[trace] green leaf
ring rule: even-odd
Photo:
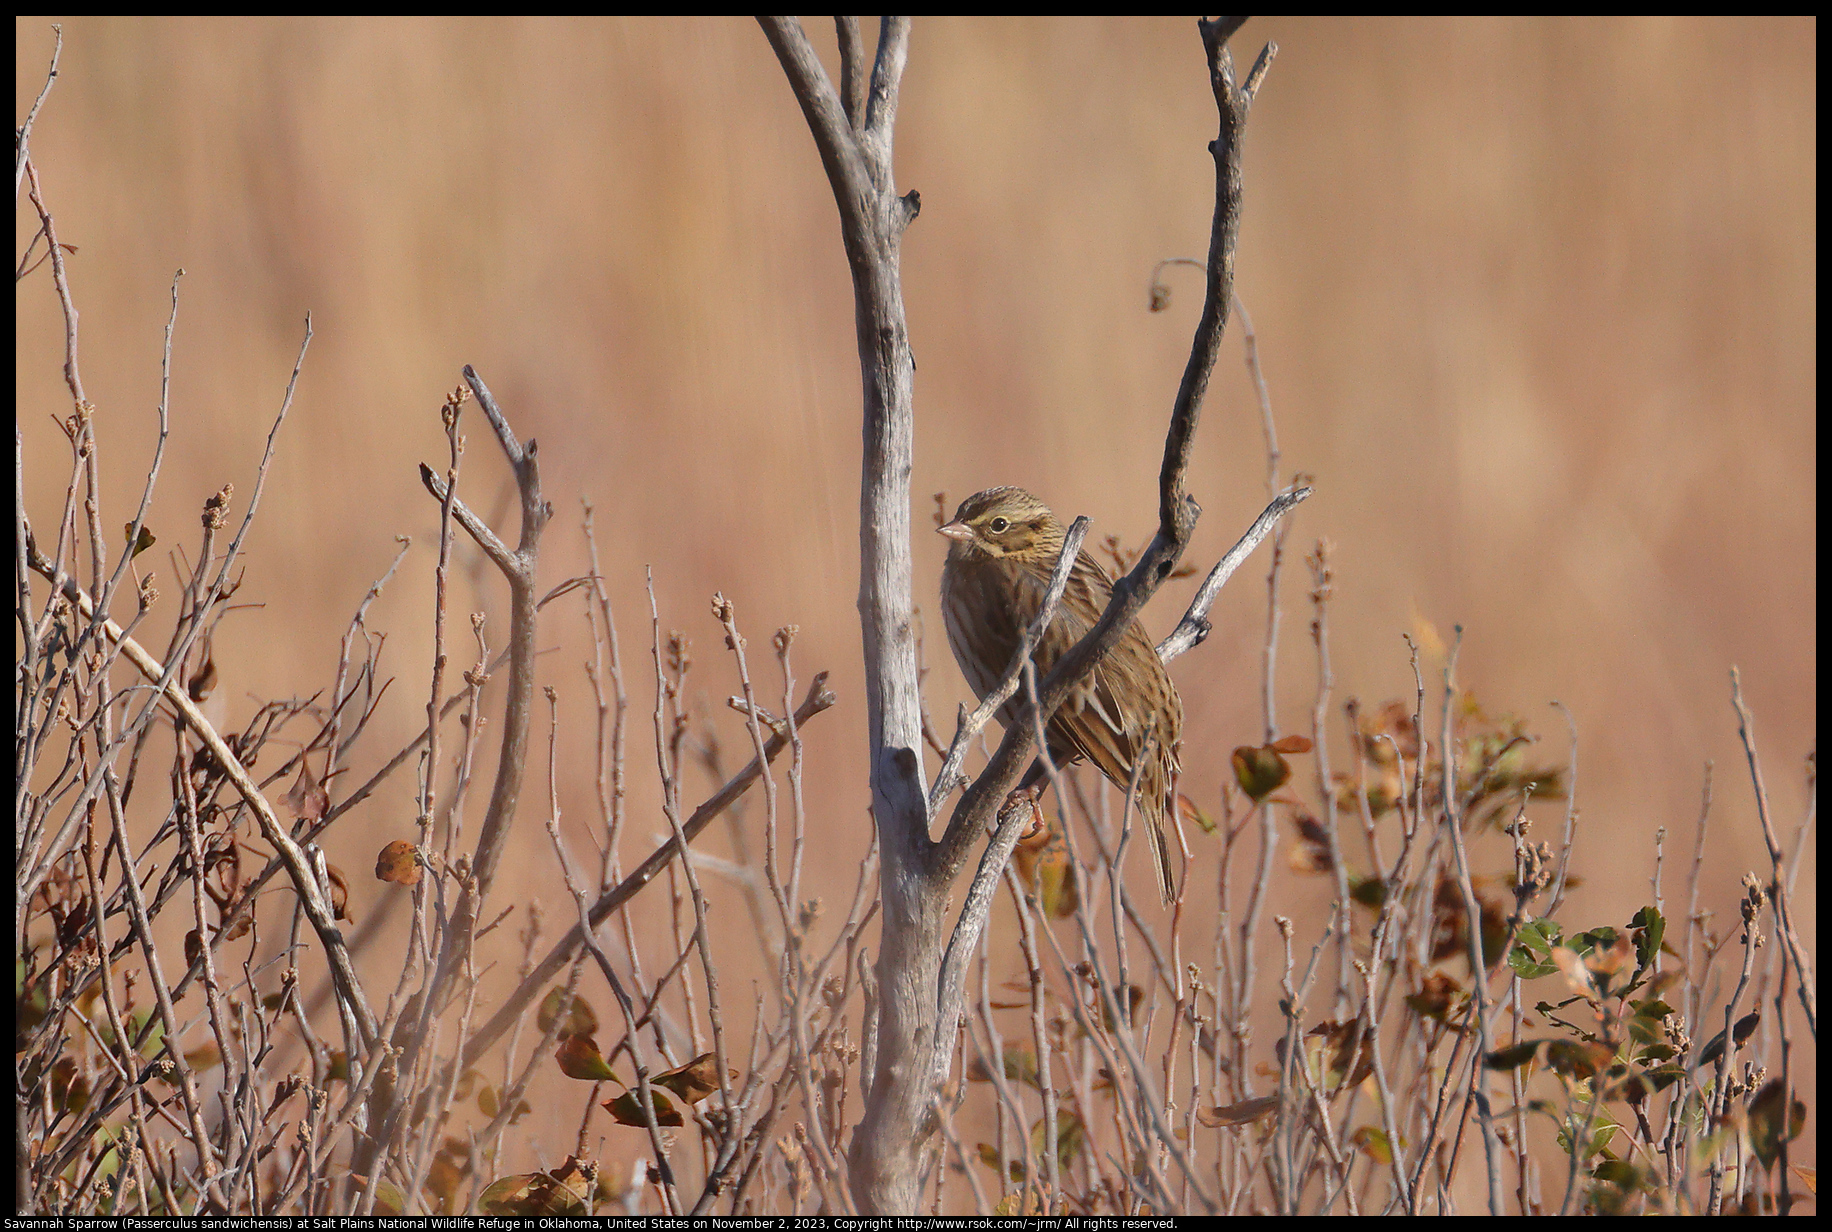
[[[1550,955],[1553,948],[1561,944],[1562,928],[1556,921],[1542,918],[1531,921],[1523,926],[1516,940],[1541,957]]]
[[[129,559],[136,557],[155,544],[156,538],[147,526],[141,525],[137,537],[133,537],[132,548]],[[124,535],[132,537],[134,529],[133,522],[129,521],[124,526]]]
[[[1085,1141],[1085,1129],[1078,1117],[1064,1109],[1058,1109],[1055,1120],[1056,1137],[1055,1146],[1059,1172],[1068,1170],[1080,1152]],[[1048,1148],[1046,1121],[1040,1117],[1033,1127],[1030,1135],[1033,1152],[1042,1157]]]
[[[1559,969],[1551,960],[1552,952],[1562,944],[1562,928],[1556,921],[1543,918],[1531,921],[1524,925],[1517,936],[1517,943],[1507,956],[1508,967],[1521,979],[1534,979],[1555,973]]]
[[[1518,1068],[1530,1062],[1537,1052],[1541,1041],[1527,1041],[1508,1048],[1497,1050],[1488,1054],[1485,1058],[1485,1066],[1492,1070],[1510,1070]]]
[[[1663,941],[1666,923],[1661,913],[1653,906],[1644,906],[1635,915],[1629,924],[1635,940],[1637,959],[1637,971],[1645,971],[1651,967]]]
[[[1002,1069],[1004,1078],[1009,1081],[1022,1082],[1041,1091],[1038,1063],[1035,1054],[1030,1048],[1014,1043],[1006,1043],[1003,1048],[1002,1059]],[[991,1082],[992,1075],[986,1066],[976,1057],[969,1064],[967,1076],[972,1081]]]
[[[1291,769],[1277,748],[1271,745],[1257,747],[1243,746],[1233,750],[1232,761],[1237,780],[1245,793],[1256,802],[1263,800],[1290,778]]]
[[[1803,1130],[1806,1114],[1805,1104],[1798,1099],[1788,1100],[1782,1080],[1774,1079],[1765,1084],[1751,1100],[1748,1106],[1748,1123],[1751,1148],[1765,1169],[1771,1168],[1779,1157],[1782,1144],[1798,1137]],[[1783,1123],[1784,1106],[1787,1110],[1785,1127]]]
[[[160,1054],[164,1039],[164,1023],[152,1008],[141,1008],[128,1015],[125,1023],[129,1041],[140,1040],[139,1054],[150,1062]],[[98,1026],[104,1041],[112,1046],[116,1042],[112,1028],[105,1021]],[[150,1022],[150,1029],[142,1040],[141,1032],[147,1029]]]
[[[1507,955],[1507,965],[1520,979],[1534,979],[1555,973],[1558,969],[1554,963],[1537,958],[1524,946],[1516,945]]]
[[[1609,949],[1616,944],[1618,933],[1614,928],[1605,926],[1579,933],[1568,945],[1581,956],[1587,956],[1594,952]]]
[[[599,1021],[593,1007],[582,998],[568,995],[563,987],[555,986],[543,1000],[537,1015],[537,1025],[544,1034],[559,1020],[558,1036],[562,1038],[573,1036],[592,1036],[598,1031]]]
[[[1596,1179],[1631,1191],[1639,1188],[1642,1181],[1642,1175],[1639,1169],[1625,1161],[1614,1159],[1605,1159],[1592,1172],[1592,1176]]]
[[[997,1173],[1000,1163],[998,1150],[989,1143],[979,1143],[977,1149],[980,1162]],[[1021,1158],[1016,1158],[1009,1161],[1009,1175],[1012,1182],[1022,1183],[1025,1178],[1024,1165]]]
[[[1761,1015],[1759,1010],[1746,1015],[1735,1023],[1732,1030],[1733,1052],[1741,1046],[1760,1024]],[[1705,1046],[1699,1057],[1699,1067],[1716,1064],[1723,1055],[1725,1044],[1724,1032],[1719,1031]]]
[[[635,1126],[646,1126],[649,1122],[643,1117],[636,1090],[632,1089],[602,1104],[619,1124]],[[685,1122],[681,1113],[662,1092],[652,1087],[651,1093],[655,1124],[659,1126],[683,1126]]]
[[[48,998],[44,985],[35,983],[27,995],[27,975],[25,961],[17,960],[16,1027],[17,1046],[22,1049],[26,1047],[31,1033],[48,1015]]]
[[[1377,909],[1383,906],[1388,896],[1388,885],[1379,877],[1351,873],[1349,877],[1349,892],[1351,900],[1365,907]]]
[[[405,1195],[397,1185],[385,1179],[378,1179],[375,1183],[375,1191],[374,1214],[380,1216],[399,1216],[404,1213],[405,1203]],[[354,1175],[359,1185],[367,1185],[367,1178],[360,1175]]]
[[[1383,1129],[1370,1125],[1364,1125],[1356,1130],[1351,1137],[1352,1142],[1378,1164],[1385,1166],[1391,1164],[1393,1157],[1390,1142]]]
[[[550,1217],[585,1217],[587,1210],[583,1198],[573,1189],[543,1171],[502,1177],[490,1184],[478,1197],[477,1208],[480,1213],[491,1216],[515,1216],[527,1218]]]
[[[1080,905],[1079,889],[1074,861],[1065,848],[1058,850],[1052,846],[1037,863],[1039,904],[1044,913],[1051,919],[1065,919],[1073,916]]]
[[[571,1035],[561,1040],[555,1054],[560,1069],[568,1077],[584,1080],[599,1081],[613,1080],[615,1076],[609,1065],[604,1060],[594,1039],[588,1035]]]

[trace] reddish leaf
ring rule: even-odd
[[[606,1101],[601,1105],[609,1111],[618,1123],[633,1126],[643,1126],[648,1123],[642,1115],[640,1103],[635,1090],[629,1090],[611,1100]],[[662,1092],[651,1089],[655,1123],[660,1126],[681,1126],[685,1123],[682,1115]]]
[[[301,755],[299,775],[292,788],[283,799],[283,803],[302,821],[314,823],[323,817],[329,806],[328,793],[312,774],[307,756]]]
[[[1462,998],[1463,990],[1454,979],[1440,972],[1431,972],[1423,978],[1419,991],[1408,995],[1406,999],[1408,1006],[1425,1017],[1443,1021],[1450,1010]]]
[[[1205,834],[1214,834],[1217,829],[1217,821],[1200,808],[1191,797],[1186,794],[1179,793],[1177,797],[1177,808],[1180,817],[1190,820]]]
[[[1328,1069],[1340,1087],[1359,1086],[1372,1072],[1372,1058],[1364,1028],[1358,1031],[1359,1019],[1325,1021],[1307,1032],[1308,1037],[1319,1037],[1326,1041],[1329,1049]],[[1351,1049],[1353,1049],[1353,1061],[1351,1073]]]
[[[1318,819],[1307,812],[1299,810],[1293,816],[1299,839],[1290,852],[1289,863],[1293,871],[1302,874],[1324,873],[1333,869],[1328,833]]]
[[[1145,997],[1145,991],[1140,985],[1128,983],[1124,989],[1127,1005],[1127,1016],[1130,1022],[1137,1023],[1137,1013]],[[1108,998],[1097,995],[1102,1009],[1103,1021],[1109,1033],[1118,1030]]]
[[[1614,1058],[1614,1051],[1604,1044],[1571,1040],[1553,1040],[1546,1043],[1545,1064],[1555,1072],[1572,1078],[1585,1079],[1595,1078],[1605,1070]]]
[[[330,884],[330,895],[334,919],[351,920],[347,911],[348,895],[348,884],[344,873],[338,866],[327,863],[326,870]]]
[[[205,645],[202,662],[187,682],[187,693],[194,702],[205,702],[213,693],[218,680],[218,670],[215,663],[211,644],[207,641]]]
[[[600,1081],[613,1079],[614,1075],[610,1067],[604,1060],[594,1039],[590,1036],[576,1035],[563,1039],[556,1050],[555,1056],[561,1070],[566,1076],[578,1079]]]
[[[439,1213],[450,1215],[455,1208],[457,1191],[469,1169],[468,1149],[458,1153],[450,1153],[443,1149],[432,1159],[426,1178],[425,1189],[437,1199]]]
[[[715,1052],[706,1052],[680,1067],[652,1078],[651,1082],[666,1088],[689,1104],[697,1103],[719,1090],[719,1084]],[[731,1070],[729,1076],[735,1078],[738,1072]]]

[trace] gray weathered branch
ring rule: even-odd
[[[1233,548],[1221,558],[1206,577],[1178,625],[1156,648],[1161,660],[1167,663],[1203,642],[1213,629],[1206,615],[1230,576],[1271,532],[1280,518],[1312,493],[1312,487],[1292,487],[1275,497]]]
[[[1204,304],[1167,430],[1159,487],[1159,530],[1130,572],[1116,582],[1111,600],[1097,625],[1059,660],[1039,687],[1038,706],[1046,719],[1093,670],[1172,572],[1187,544],[1201,509],[1184,489],[1194,435],[1232,300],[1233,258],[1238,233],[1241,187],[1239,140],[1252,98],[1236,86],[1226,40],[1245,18],[1223,18],[1199,23],[1220,120],[1218,137],[1210,146],[1216,165],[1216,205],[1212,225]],[[1036,751],[1036,723],[1014,722],[986,769],[964,794],[934,855],[934,868],[950,882],[966,860],[974,835],[984,830]],[[1254,71],[1262,76],[1271,53],[1270,45]]]
[[[993,759],[956,805],[941,841],[929,838],[930,812],[951,792],[970,725],[975,732],[1010,694],[989,696],[962,725],[934,788],[925,794],[921,780],[921,709],[915,653],[909,534],[913,367],[900,292],[900,235],[919,210],[918,194],[896,195],[891,154],[898,85],[907,53],[908,21],[883,18],[870,85],[861,105],[863,44],[847,18],[836,23],[844,92],[836,91],[795,18],[759,18],[808,123],[834,194],[854,288],[864,414],[860,539],[860,597],[873,813],[881,844],[882,943],[878,964],[876,1039],[863,1119],[854,1134],[849,1161],[851,1197],[862,1212],[911,1213],[917,1208],[921,1161],[933,1131],[932,1098],[953,1051],[959,970],[990,909],[990,893],[973,893],[958,920],[948,921],[951,886],[1035,752],[1043,722],[1116,644],[1185,550],[1200,509],[1186,493],[1186,478],[1201,406],[1228,314],[1240,204],[1239,135],[1271,51],[1261,56],[1244,90],[1236,86],[1225,41],[1245,18],[1204,21],[1200,26],[1221,121],[1213,151],[1218,185],[1204,308],[1171,417],[1160,474],[1158,533],[1133,570],[1119,581],[1102,619],[1056,665],[1007,731]],[[1205,610],[1234,564],[1226,564],[1191,612],[1188,645],[1200,640]],[[1019,816],[1003,816],[990,860],[1007,858]],[[1022,649],[1007,679],[1013,686],[1028,657]],[[1065,549],[1056,582],[1062,584],[1075,553]]]
[[[511,591],[510,658],[501,754],[490,801],[471,860],[472,882],[463,890],[453,917],[453,928],[441,955],[439,984],[447,984],[470,942],[471,933],[508,840],[524,776],[533,697],[538,603],[536,583],[540,536],[553,511],[542,495],[536,441],[520,443],[490,392],[472,367],[466,364],[462,373],[491,425],[515,475],[522,509],[521,541],[513,552],[460,502],[453,500],[454,515],[503,573]],[[443,486],[428,468],[422,467],[422,479],[436,498],[445,499]],[[439,998],[427,999],[428,1013],[437,1006]]]
[[[349,950],[302,847],[293,838],[236,754],[190,698],[182,682],[109,617],[99,622],[106,637],[140,673],[162,691],[163,697],[223,769],[226,779],[254,814],[264,839],[275,848],[302,904],[308,920],[324,946],[339,1002],[351,1011],[365,1047],[372,1045],[377,1025],[350,960]],[[63,593],[86,620],[97,615],[89,596],[68,576],[62,579]],[[30,562],[33,569],[48,577],[56,576],[52,563],[34,550]]]
[[[466,1042],[463,1065],[474,1065],[528,1007],[544,985],[569,964],[585,942],[583,931],[576,925],[531,970],[485,1025],[471,1035]],[[668,838],[616,886],[601,894],[589,909],[588,919],[595,928],[648,884],[680,853],[675,840]],[[762,763],[755,758],[711,796],[683,823],[682,829],[689,843],[733,803],[761,776]],[[802,704],[796,710],[795,723],[798,728],[836,703],[835,695],[826,689],[827,672],[816,675]],[[786,730],[772,735],[764,748],[771,761],[790,743]]]

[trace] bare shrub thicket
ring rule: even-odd
[[[1131,808],[1097,776],[1053,767],[1042,801],[1008,793],[1037,747],[1042,718],[1176,563],[1197,513],[1182,490],[1189,438],[1231,305],[1240,128],[1271,53],[1237,86],[1225,44],[1238,21],[1202,24],[1222,122],[1204,324],[1170,425],[1159,537],[1140,554],[1108,542],[1123,580],[1104,624],[1048,679],[1014,662],[1006,683],[1025,713],[973,781],[960,769],[994,706],[963,716],[952,740],[919,712],[917,647],[894,645],[896,585],[909,605],[908,374],[894,243],[917,209],[891,187],[890,136],[908,25],[887,20],[873,59],[851,19],[839,19],[843,80],[830,84],[795,22],[765,24],[834,178],[858,291],[867,394],[867,500],[902,504],[866,549],[866,639],[878,836],[842,912],[805,895],[802,728],[836,703],[821,674],[798,681],[792,626],[753,649],[730,602],[714,595],[748,763],[734,774],[690,736],[688,650],[651,609],[645,653],[625,654],[599,574],[551,579],[539,567],[556,515],[541,487],[539,456],[471,369],[440,409],[450,452],[420,479],[440,511],[426,728],[399,750],[373,749],[369,723],[390,673],[368,610],[409,552],[364,592],[318,692],[267,702],[239,732],[212,726],[212,632],[260,578],[241,553],[293,398],[288,381],[253,491],[211,496],[168,594],[136,565],[168,431],[162,387],[157,447],[138,493],[103,490],[96,413],[84,394],[64,248],[20,129],[17,176],[39,227],[17,268],[59,299],[66,319],[67,456],[29,459],[68,472],[61,509],[16,512],[16,1210],[41,1213],[831,1213],[876,1209],[1042,1213],[1784,1212],[1800,1198],[1795,1048],[1816,1046],[1814,969],[1797,936],[1790,898],[1811,816],[1786,843],[1770,813],[1747,713],[1733,691],[1771,866],[1751,873],[1739,905],[1700,903],[1699,872],[1711,849],[1709,776],[1695,833],[1676,837],[1678,869],[1629,920],[1568,919],[1566,890],[1614,860],[1578,823],[1576,730],[1566,762],[1537,759],[1534,735],[1457,688],[1455,648],[1440,678],[1412,650],[1413,696],[1366,708],[1332,690],[1329,545],[1308,552],[1315,703],[1301,734],[1282,734],[1271,711],[1285,512],[1306,490],[1281,490],[1269,401],[1247,348],[1267,427],[1269,512],[1215,574],[1206,602],[1252,545],[1271,532],[1264,741],[1239,749],[1218,802],[1181,801],[1181,844],[1200,855],[1167,914],[1121,875],[1139,862]],[[570,613],[592,633],[597,848],[570,850],[558,827],[557,708],[535,669],[536,626]],[[418,836],[378,849],[374,870],[330,866],[319,839],[393,776],[417,776]],[[515,819],[548,830],[558,921],[511,911],[489,893]],[[514,546],[465,504],[461,426],[494,442],[515,475],[522,521]],[[458,536],[472,540],[505,579],[511,600],[507,638],[451,610],[447,583]],[[349,878],[373,875],[412,899],[404,952],[382,955],[345,915]],[[652,755],[670,841],[634,859],[624,784]],[[1282,876],[1319,877],[1336,905],[1319,933],[1267,913],[1268,886]],[[721,953],[762,945],[775,979],[756,995],[720,983]],[[689,846],[748,792],[758,796],[728,862]],[[532,1115],[528,1083],[546,1065],[570,1079],[571,1103]],[[527,1173],[501,1167],[507,1143],[536,1134],[550,1166]],[[1191,651],[1207,632],[1200,599],[1159,653]],[[707,876],[737,884],[745,915],[708,914]],[[478,977],[492,963],[516,970],[513,992],[486,1003]],[[140,640],[155,604],[178,611],[163,649]],[[643,944],[632,910],[667,920],[663,948]],[[484,738],[502,746],[492,782],[474,781]],[[507,678],[503,713],[482,713],[485,680]],[[700,799],[689,782],[703,761],[723,787]],[[358,747],[381,768],[360,784],[348,773]],[[929,833],[965,785],[942,840]]]

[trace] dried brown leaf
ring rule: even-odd
[[[375,876],[380,880],[410,887],[418,883],[422,876],[422,860],[416,845],[404,840],[395,840],[385,845],[378,854],[375,867]]]
[[[1198,1122],[1205,1127],[1213,1128],[1230,1125],[1246,1125],[1263,1119],[1278,1108],[1279,1099],[1278,1095],[1269,1095],[1238,1102],[1227,1106],[1197,1107],[1196,1112]]]

